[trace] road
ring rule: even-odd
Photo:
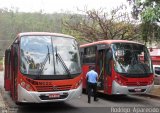
[[[127,112],[132,113],[132,112],[136,113],[136,110],[144,108],[144,109],[148,109],[152,110],[148,113],[152,113],[151,111],[155,110],[154,113],[157,112],[159,113],[160,111],[160,100],[153,99],[148,97],[143,97],[135,95],[121,96],[108,96],[100,94],[99,95],[99,100],[98,102],[94,102],[92,97],[92,99],[91,104],[88,104],[87,101],[87,96],[86,94],[82,94],[81,98],[65,102],[48,103],[42,104],[26,104],[22,106],[18,106],[11,100],[9,92],[4,91],[3,86],[3,72],[0,72],[0,87],[3,91],[3,95],[5,102],[8,107],[9,111],[13,111],[10,113],[114,113],[125,113]],[[121,110],[121,112],[119,111],[117,110]]]

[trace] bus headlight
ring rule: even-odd
[[[122,81],[118,78],[115,78],[115,80],[119,85],[123,85]]]
[[[21,82],[21,86],[24,87],[25,87],[25,82]]]
[[[27,83],[26,88],[29,92],[31,90],[31,86],[28,84]]]
[[[25,89],[28,91],[34,91],[32,87],[28,84],[23,81],[21,81],[20,85]]]
[[[82,83],[82,79],[80,80],[76,83],[75,88],[76,88]]]

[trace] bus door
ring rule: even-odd
[[[11,49],[12,53],[12,65],[11,63],[12,70],[12,74],[11,72],[12,76],[12,80],[11,81],[12,87],[11,92],[12,90],[12,97],[15,101],[17,98],[17,83],[18,69],[18,43],[16,42],[12,45]]]
[[[85,69],[87,68],[83,66],[84,60],[84,48],[80,48],[80,57],[81,55],[80,59],[81,57],[81,62],[83,73],[83,84],[82,82],[83,87],[82,85],[83,89],[86,89],[87,88],[86,79],[86,74],[88,70],[89,69]]]
[[[98,81],[97,86],[98,92],[102,92],[103,94],[104,90],[104,85],[105,71],[104,65],[105,63],[105,45],[98,45],[97,48],[98,52],[97,50],[97,56],[96,61],[97,59],[96,64],[97,62],[96,69],[96,70],[98,74]]]
[[[5,52],[5,66],[4,79],[4,87],[6,91],[10,91],[10,81],[11,83],[10,74],[10,49],[7,49]]]
[[[106,56],[105,60],[106,62],[105,63],[105,67],[106,75],[104,80],[105,82],[104,81],[105,86],[104,93],[107,94],[111,94],[112,92],[112,52],[110,48],[107,48],[105,52],[105,58]]]

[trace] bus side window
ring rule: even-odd
[[[11,50],[9,50],[8,57],[7,61],[8,59],[8,67],[9,65],[8,70],[8,75],[10,80],[11,78]]]
[[[9,69],[10,63],[10,50],[7,50],[7,54],[6,52],[7,56],[7,60],[6,58],[7,62],[6,61],[7,64]],[[7,78],[10,78],[9,71],[11,71],[7,69]]]
[[[96,59],[96,46],[89,46],[91,47],[84,48],[84,52],[83,56],[84,60],[83,58],[83,63],[95,63]]]
[[[107,49],[106,52],[106,71],[107,75],[111,75],[111,66],[112,54],[111,49]]]
[[[18,65],[18,44],[16,43],[17,44],[13,44],[13,51],[14,61],[13,65],[14,63],[15,69]]]
[[[80,48],[80,52],[81,64],[82,65],[84,61],[84,48]]]

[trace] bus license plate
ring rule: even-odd
[[[49,94],[49,98],[60,98],[60,94]]]
[[[141,90],[142,89],[138,88],[133,89],[136,91],[134,92],[141,92]]]

